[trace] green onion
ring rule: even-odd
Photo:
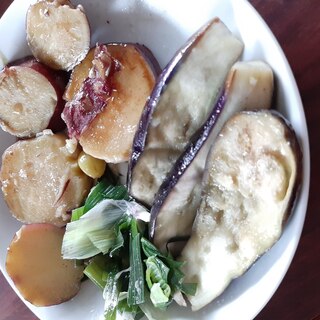
[[[128,192],[125,186],[121,185],[114,186],[110,184],[105,180],[101,180],[95,187],[93,187],[88,196],[85,202],[83,215],[84,214],[94,207],[96,205],[103,200],[107,199],[120,200],[130,200],[130,198],[128,194]]]
[[[106,284],[104,290],[103,295],[105,302],[105,307],[104,314],[105,320],[116,320],[117,316],[117,308],[118,304],[119,288],[118,290],[119,285],[118,281],[119,279],[118,275],[117,275],[119,271],[117,266],[114,266],[112,270],[112,271],[109,272],[106,280]]]
[[[107,262],[108,262],[104,256],[98,255],[90,261],[88,265],[84,270],[84,274],[96,285],[102,290],[105,288],[107,275]]]
[[[170,256],[162,254],[153,244],[142,236],[146,230],[145,223],[150,221],[150,213],[143,207],[132,200],[124,186],[112,186],[105,180],[101,180],[91,191],[83,206],[72,211],[71,222],[67,224],[62,246],[62,254],[65,259],[75,259],[79,260],[91,258],[87,263],[84,274],[102,290],[105,301],[105,320],[116,320],[120,318],[126,320],[137,320],[143,313],[150,319],[164,319],[163,313],[158,310],[163,310],[180,294],[195,294],[197,285],[183,283],[184,275],[181,269],[184,263],[175,260]]]
[[[117,228],[117,224],[123,223],[123,219],[128,218],[128,209],[135,204],[122,200],[103,200],[78,220],[67,224],[62,246],[62,254],[65,259],[84,259],[92,257],[97,254],[101,253],[106,253],[110,250],[114,249],[113,246],[119,247]]]
[[[141,256],[140,234],[138,231],[137,222],[134,218],[131,223],[130,246],[130,250],[129,254],[130,258],[130,275],[128,291],[128,305],[131,306],[138,305],[144,303],[145,299],[144,294],[144,277],[143,266]]]
[[[153,256],[151,257],[150,257],[145,261],[147,268],[146,272],[148,276],[146,279],[148,285],[150,290],[154,283],[160,282],[162,280],[167,281],[169,272],[169,269],[161,260],[154,256]]]
[[[79,220],[80,218],[84,213],[84,206],[77,208],[73,210],[72,209],[71,222],[74,221]]]
[[[171,291],[171,290],[168,284],[164,283],[166,289],[168,289],[169,290],[164,290],[163,285],[162,287],[161,283],[156,283],[151,287],[150,294],[150,298],[154,306],[156,307],[164,310],[168,306],[169,298]]]
[[[169,268],[168,283],[173,290],[173,292],[180,291],[186,294],[190,295],[194,295],[196,291],[196,284],[183,284],[184,275],[180,268],[184,265],[184,262],[177,261],[170,257],[166,256],[159,251],[151,242],[144,238],[142,238],[141,243],[144,254],[148,257],[159,257],[165,264]]]

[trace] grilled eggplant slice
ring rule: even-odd
[[[77,148],[71,155],[66,146],[66,136],[62,134],[44,134],[32,139],[18,141],[7,149],[2,156],[2,165],[0,173],[0,180],[4,198],[13,216],[24,223],[50,223],[59,226],[65,225],[70,219],[70,211],[75,208],[80,206],[90,190],[92,184],[92,180],[80,170],[77,161],[81,148]]]
[[[178,160],[160,188],[157,194],[151,210],[150,235],[154,243],[161,251],[165,251],[167,243],[173,239],[187,238],[190,236],[193,222],[201,200],[201,183],[206,159],[209,149],[214,142],[225,122],[235,113],[244,110],[250,110],[258,108],[267,109],[271,107],[271,102],[273,94],[273,73],[270,67],[262,61],[251,61],[249,62],[237,62],[230,70],[225,86],[225,91],[212,111],[208,119],[201,129],[199,134],[196,139],[189,144],[185,151]],[[174,250],[173,243],[171,246],[172,254],[179,254],[178,250]],[[181,250],[181,242],[178,249]]]
[[[254,263],[256,259],[268,250],[280,237],[285,223],[291,211],[301,179],[301,153],[295,133],[282,117],[271,111],[256,111],[238,113],[227,122],[209,153],[204,176],[204,186],[201,203],[193,228],[192,234],[181,255],[181,259],[186,262],[184,268],[185,282],[194,282],[198,283],[196,295],[189,298],[193,310],[197,310],[203,307],[223,292],[232,280],[240,276]]]
[[[242,53],[243,45],[238,39],[234,37],[224,24],[217,17],[199,30],[174,57],[165,68],[160,76],[142,115],[138,130],[135,136],[129,170],[128,183],[131,195],[150,207],[154,200],[155,195],[164,179],[184,149],[192,136],[206,120],[219,95],[228,72],[233,64]]]

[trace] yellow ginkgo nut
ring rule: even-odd
[[[79,155],[78,160],[78,164],[81,170],[87,175],[94,179],[99,178],[104,174],[106,167],[106,162],[103,160],[98,159],[91,156],[82,151]]]

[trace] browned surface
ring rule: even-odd
[[[320,177],[319,165],[320,161],[320,83],[320,2],[316,0],[252,0],[250,1],[266,21],[274,33],[285,53],[294,72],[302,98],[308,123],[312,162],[311,169],[311,189],[307,216],[300,243],[292,264],[283,281],[273,297],[257,317],[258,320],[315,320],[320,318],[320,228],[318,192]],[[1,274],[0,279],[0,320],[37,320],[14,293]],[[12,1],[8,0],[0,0],[0,13],[1,15]]]

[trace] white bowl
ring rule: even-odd
[[[195,31],[212,17],[219,16],[234,33],[243,39],[245,46],[243,59],[261,59],[269,63],[275,72],[277,92],[275,107],[291,122],[298,136],[303,152],[303,178],[302,187],[293,214],[285,228],[283,235],[273,248],[257,261],[246,274],[234,281],[220,297],[201,311],[193,313],[188,309],[171,307],[165,316],[170,319],[253,319],[269,300],[279,285],[291,262],[299,240],[304,221],[308,197],[310,168],[308,135],[303,107],[291,69],[279,45],[267,26],[247,1],[243,0],[200,0],[194,1],[172,0],[83,0],[82,3],[88,15],[92,32],[92,43],[117,41],[126,42],[136,42],[144,44],[152,50],[162,66],[166,64],[176,51],[187,39]],[[88,282],[85,282],[79,294],[73,300],[57,306],[42,308],[37,308],[26,302],[27,306],[42,320],[102,319],[103,302],[101,292]],[[0,55],[7,62],[30,54],[25,39],[25,13],[32,0],[16,0],[0,20],[0,36],[1,42]],[[0,201],[0,268],[12,286],[5,270],[6,249],[21,224],[11,217],[1,196]],[[15,139],[2,131],[0,131],[0,150],[1,154]]]

